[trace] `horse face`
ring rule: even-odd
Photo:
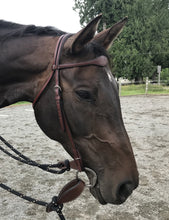
[[[98,199],[100,203],[104,204],[108,203],[117,204],[124,202],[127,198],[138,185],[138,173],[131,145],[122,120],[120,105],[117,86],[110,69],[109,64],[103,67],[93,66],[77,67],[66,69],[60,71],[60,85],[62,89],[63,108],[72,133],[73,140],[77,148],[81,155],[83,164],[86,169],[87,174],[91,183],[96,182],[90,189],[92,194]],[[127,19],[125,19],[116,24],[112,27],[94,36],[97,26],[101,16],[98,16],[83,29],[76,34],[71,36],[66,42],[62,51],[60,64],[71,63],[76,63],[90,60],[102,55],[107,57],[106,50],[121,31]],[[68,153],[72,155],[71,147],[68,139],[65,133],[59,129],[59,124],[55,100],[54,90],[55,82],[52,80],[50,87],[43,95],[40,100],[36,105],[35,111],[35,115],[38,123],[42,129],[49,137],[58,141],[64,146]],[[97,179],[94,180],[92,173],[96,173]],[[47,101],[51,105],[46,105]]]
[[[94,196],[98,198],[101,203],[119,203],[124,202],[138,184],[138,174],[130,142],[123,124],[118,94],[117,84],[110,71],[109,66],[105,67],[99,67],[89,66],[91,67],[79,68],[75,68],[71,70],[64,70],[61,74],[61,81],[63,90],[64,110],[68,120],[75,143],[81,155],[84,166],[93,170],[98,175],[97,183],[91,190]],[[90,172],[87,172],[91,182],[93,182]]]
[[[72,132],[74,141],[81,155],[84,166],[94,171],[98,177],[95,186],[91,187],[91,193],[103,204],[109,203],[118,204],[124,202],[127,198],[138,185],[138,173],[131,145],[123,123],[117,85],[115,80],[111,72],[109,65],[104,67],[88,66],[62,70],[60,74],[63,100],[65,113]],[[69,51],[66,56],[63,56],[61,62],[66,63],[77,63],[81,61],[85,61],[90,60],[99,55],[106,56],[106,52],[103,50],[108,48],[112,41],[118,34],[121,30],[124,24],[124,20],[113,26],[113,28],[103,32],[93,37],[92,31],[94,31],[97,22],[94,20],[84,29],[79,33],[71,38],[65,46],[65,51]],[[93,176],[90,172],[86,171],[91,183],[93,182]],[[67,149],[69,153],[71,153],[71,149]],[[87,41],[86,36],[90,36]],[[85,46],[81,44],[85,41]]]

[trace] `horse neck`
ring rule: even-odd
[[[4,42],[0,42],[0,95],[0,107],[4,107],[19,101],[28,101],[32,102],[38,91],[39,91],[51,70],[50,70],[56,41],[55,37],[25,37],[25,38],[5,40]]]

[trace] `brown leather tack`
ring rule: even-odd
[[[70,167],[72,169],[79,170],[79,169],[75,160],[71,160],[73,161],[69,161]]]
[[[65,185],[59,194],[57,199],[57,203],[58,205],[69,202],[76,199],[83,191],[85,186],[85,183],[80,179],[75,179],[69,182],[69,183]]]

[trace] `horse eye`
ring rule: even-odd
[[[84,99],[90,101],[92,100],[92,96],[90,92],[85,90],[80,90],[76,91],[76,94],[82,99]]]

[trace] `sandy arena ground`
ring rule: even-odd
[[[73,202],[65,204],[63,212],[67,220],[162,220],[169,220],[169,96],[134,96],[132,97],[122,97],[121,101],[123,116],[127,131],[130,137],[137,162],[140,175],[140,184],[129,199],[123,205],[117,206],[109,205],[103,206],[99,204],[89,192],[87,188],[79,198]],[[0,134],[19,150],[29,157],[39,162],[55,163],[60,159],[68,158],[67,153],[55,142],[47,138],[38,127],[35,120],[31,105],[22,105],[0,109]],[[53,196],[58,194],[60,188],[75,176],[75,171],[59,176],[41,171],[37,168],[29,167],[13,160],[7,156],[2,152],[0,152],[0,181],[32,197],[49,202]],[[0,188],[0,220],[54,220],[59,218],[56,213],[46,213],[44,208],[25,201]]]

